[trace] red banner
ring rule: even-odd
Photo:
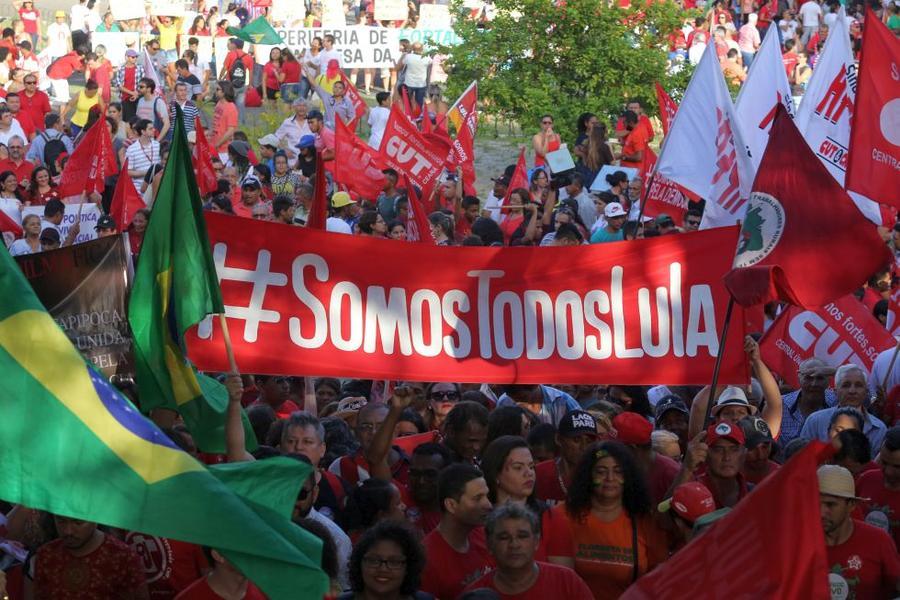
[[[430,189],[442,170],[446,157],[440,156],[432,150],[416,127],[409,119],[397,106],[392,105],[390,116],[385,128],[380,149],[381,157],[385,165],[407,175],[417,186],[423,189]]]
[[[730,267],[736,228],[723,228],[684,235],[583,247],[508,248],[444,247],[338,235],[306,229],[286,231],[283,225],[207,212],[206,219],[238,365],[245,372],[267,374],[310,374],[380,379],[469,382],[574,383],[614,382],[625,384],[705,384],[710,381],[728,297],[720,278]],[[202,370],[223,371],[229,369],[217,320],[213,319],[189,334],[189,356]],[[743,314],[737,311],[724,354],[720,383],[747,383],[748,375],[743,349]]]
[[[352,128],[339,119],[335,120],[335,154],[341,159],[334,161],[334,178],[336,183],[365,199],[375,200],[384,188],[387,179],[377,164],[378,154],[366,143],[357,137]]]
[[[367,112],[367,106],[365,101],[359,93],[357,89],[342,70],[340,76],[345,88],[345,95],[354,106],[355,116],[351,123],[346,124],[353,130],[355,130],[357,121]]]
[[[878,353],[894,346],[894,339],[860,301],[852,296],[846,296],[815,310],[807,310],[793,306],[782,312],[760,341],[761,356],[769,368],[777,373],[793,388],[799,387],[797,372],[799,364],[808,358],[815,357],[834,367],[849,363],[857,364],[869,372]]]
[[[685,213],[687,211],[689,198],[683,192],[678,185],[658,173],[653,177],[645,199],[644,216],[653,217],[663,214],[670,215],[677,226],[682,226]]]

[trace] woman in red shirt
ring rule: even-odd
[[[35,8],[31,0],[25,0],[17,11],[23,24],[24,32],[30,36],[32,43],[32,48],[37,48],[37,44],[40,37],[40,11]]]
[[[280,88],[282,57],[281,49],[277,47],[270,49],[269,60],[264,67],[263,71],[264,85],[264,96],[273,106]]]
[[[56,188],[51,179],[50,171],[46,167],[40,166],[32,171],[26,205],[45,206],[50,199],[59,199],[59,195]]]
[[[202,15],[198,15],[194,20],[191,26],[188,31],[189,35],[196,36],[208,36],[210,33],[207,23],[206,19]]]

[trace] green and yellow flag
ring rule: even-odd
[[[302,482],[310,473],[311,466],[286,458],[231,464],[209,470],[180,449],[87,364],[42,305],[5,248],[0,248],[0,412],[0,499],[57,514],[216,548],[272,599],[321,598],[329,583],[320,568],[321,542],[289,521]]]
[[[240,29],[229,27],[226,30],[229,34],[252,44],[279,45],[284,45],[285,43],[281,37],[264,17],[261,16]]]
[[[173,141],[143,240],[128,307],[128,318],[133,332],[136,378],[142,410],[147,413],[155,408],[167,408],[181,413],[199,450],[219,454],[225,451],[224,423],[228,397],[225,387],[210,378],[197,374],[185,357],[183,337],[185,331],[212,313],[224,313],[223,303],[203,217],[201,203],[183,125],[182,114],[179,107],[174,126]],[[256,448],[255,437],[245,417],[244,428],[249,450]]]

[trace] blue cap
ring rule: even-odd
[[[315,146],[315,135],[303,135],[296,146],[299,149],[307,148]]]

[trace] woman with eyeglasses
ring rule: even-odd
[[[337,600],[433,600],[433,595],[418,591],[422,571],[425,565],[425,556],[424,551],[414,534],[407,526],[392,522],[383,522],[368,530],[357,543],[350,558],[349,573],[352,591],[342,594]]]
[[[546,164],[545,155],[559,149],[561,145],[561,137],[553,129],[554,120],[551,115],[547,114],[541,117],[540,126],[540,131],[533,136],[532,142],[535,155],[535,161],[534,163],[536,167]]]
[[[429,384],[425,390],[425,397],[429,403],[427,409],[430,420],[430,428],[433,430],[439,430],[443,424],[447,416],[452,409],[459,401],[461,397],[461,389],[459,385],[455,383],[437,382]]]

